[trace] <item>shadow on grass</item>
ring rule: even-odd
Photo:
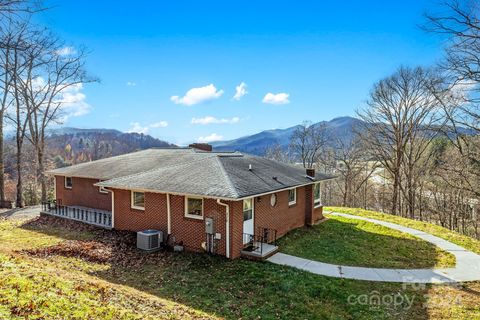
[[[42,217],[22,226],[22,228],[57,236],[62,236],[67,240],[54,246],[25,251],[30,254],[41,258],[45,256],[53,257],[57,255],[81,258],[82,260],[106,264],[110,267],[106,270],[93,272],[89,275],[106,280],[113,284],[125,285],[211,314],[232,319],[242,318],[247,319],[259,318],[274,319],[321,319],[326,318],[349,319],[386,319],[390,318],[403,319],[424,319],[428,317],[425,310],[422,306],[424,299],[418,291],[403,289],[401,284],[377,283],[322,277],[291,268],[279,266],[265,262],[255,262],[244,260],[230,260],[217,256],[189,253],[176,254],[163,251],[148,254],[138,251],[135,247],[135,238],[133,233],[98,229],[75,222],[48,217]],[[387,302],[378,304],[360,301],[360,297],[392,296],[402,294],[402,300],[396,304]],[[84,232],[94,236],[89,240],[84,240]],[[414,302],[411,306],[408,302],[407,296]]]
[[[440,249],[433,244],[407,234],[386,227],[363,221],[337,217],[331,218],[320,224],[312,227],[305,227],[292,231],[279,240],[280,252],[327,263],[355,266],[387,268],[420,268],[447,267],[455,265],[455,257],[451,254]]]

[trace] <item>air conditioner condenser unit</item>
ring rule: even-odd
[[[137,248],[142,250],[149,251],[155,250],[160,248],[160,245],[163,241],[163,233],[162,231],[154,230],[145,230],[137,232]]]

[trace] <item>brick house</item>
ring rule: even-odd
[[[321,198],[322,183],[334,177],[260,157],[234,152],[211,152],[208,146],[195,146],[196,148],[177,148],[151,149],[52,170],[48,173],[55,176],[55,207],[44,208],[43,213],[61,215],[66,217],[120,230],[140,231],[147,229],[161,230],[169,244],[179,244],[188,250],[199,251],[207,250],[231,258],[238,258],[244,253],[257,254],[260,247],[262,257],[277,248],[268,244],[295,228],[314,224],[323,218]],[[213,222],[214,232],[206,234],[205,221]],[[264,251],[262,245],[268,246],[269,250]]]

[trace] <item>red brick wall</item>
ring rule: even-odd
[[[277,204],[273,207],[271,206],[270,199],[271,195],[267,195],[255,198],[254,219],[254,224],[256,233],[258,227],[264,227],[278,230],[277,231],[277,237],[281,236],[293,229],[303,226],[305,223],[305,210],[306,206],[305,191],[305,187],[297,188],[297,199],[296,204],[289,206],[288,201],[288,191],[284,191],[277,193]]]
[[[277,204],[273,208],[270,203],[271,194],[255,198],[254,205],[254,227],[256,232],[259,227],[277,229],[277,238],[291,230],[322,219],[322,208],[313,209],[313,199],[311,186],[297,188],[297,204],[288,206],[288,191],[277,192]],[[167,198],[165,194],[155,193],[145,193],[145,210],[131,209],[131,191],[114,189],[114,229],[136,231],[147,229],[153,229],[162,230],[167,236]],[[171,211],[171,240],[183,243],[187,250],[198,251],[203,251],[202,243],[206,241],[205,226],[205,219],[200,220],[184,217],[184,207],[185,201],[183,196],[170,195]],[[56,176],[57,199],[61,199],[64,205],[78,205],[106,210],[111,210],[111,193],[103,194],[99,192],[98,187],[92,186],[99,180],[89,179],[73,178],[73,189],[64,188],[64,177]],[[243,247],[243,201],[222,201],[230,206],[230,258],[238,258]],[[216,240],[218,254],[226,255],[226,208],[218,204],[215,199],[204,199],[204,218],[209,217],[214,220],[216,232],[221,234],[221,239]],[[309,219],[305,216],[309,209],[311,213]]]
[[[305,187],[305,205],[306,203],[305,210],[305,225],[312,225],[314,222],[314,208],[313,189],[313,185],[308,185],[306,186]]]
[[[121,230],[138,231],[148,229],[154,229],[163,231],[165,236],[167,235],[167,206],[166,195],[157,193],[145,193],[145,210],[135,209],[131,208],[131,191],[125,190],[114,189],[114,228]]]
[[[65,188],[64,176],[55,176],[56,190],[56,197],[57,201],[61,201],[61,204],[66,205],[75,205],[111,211],[111,193],[99,193],[99,187],[93,186],[100,181],[97,179],[90,179],[73,177],[73,186],[71,189]]]
[[[226,232],[225,207],[218,205],[215,199],[204,199],[204,220],[185,217],[184,213],[185,197],[176,195],[170,195],[171,217],[171,232],[170,241],[174,241],[179,244],[181,241],[187,250],[196,251],[203,251],[202,242],[206,242],[207,237],[205,233],[205,218],[209,217],[214,220],[216,233],[220,233],[221,239],[215,241],[217,248],[216,252],[222,255],[226,255]],[[115,204],[114,219],[114,225],[115,229],[123,230],[138,231],[146,229],[153,229],[162,230],[166,237],[168,230],[167,203],[167,197],[165,194],[153,193],[145,193],[145,210],[131,209],[131,196],[130,191],[122,190],[114,190],[114,200]]]
[[[324,218],[323,213],[323,206],[320,206],[314,209],[313,219],[314,218],[313,222],[314,224],[323,219]]]
[[[259,227],[265,227],[277,230],[277,239],[291,230],[308,224],[306,216],[310,211],[309,219],[310,224],[320,217],[322,211],[313,208],[313,190],[311,186],[297,188],[297,201],[295,205],[289,206],[288,201],[288,191],[277,192],[277,203],[273,208],[270,203],[270,194],[255,198],[254,205],[254,227],[256,233]],[[243,247],[243,201],[237,201],[231,204],[231,226],[232,230],[231,234],[232,258],[238,257]]]
[[[216,252],[222,255],[226,255],[226,210],[224,206],[218,205],[215,199],[205,199],[203,204],[204,208],[204,218],[203,220],[185,217],[185,199],[183,196],[171,195],[171,216],[172,236],[177,244],[178,243],[182,242],[186,249],[197,251],[203,251],[202,243],[207,241],[207,237],[205,231],[205,218],[212,218],[215,226],[215,232],[221,234],[221,239],[215,241],[217,248]]]
[[[243,201],[236,201],[230,203],[230,222],[231,230],[230,234],[231,252],[231,258],[235,259],[236,258],[240,257],[243,246]]]

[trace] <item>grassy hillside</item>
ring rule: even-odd
[[[460,319],[480,317],[479,301],[480,283],[472,283],[456,286],[403,286],[399,284],[357,281],[318,276],[295,269],[264,262],[237,260],[232,261],[219,257],[201,254],[161,252],[146,254],[136,251],[133,236],[127,233],[101,230],[73,222],[43,217],[32,221],[0,220],[0,319],[208,319],[212,318],[245,319]],[[370,297],[386,297],[384,302],[377,303]]]
[[[324,207],[325,212],[331,211],[361,216],[385,221],[395,223],[419,230],[429,233],[454,243],[478,254],[480,254],[480,241],[470,237],[458,233],[437,225],[388,214],[372,211],[356,208],[332,207]]]
[[[289,254],[322,262],[353,266],[384,268],[417,268],[450,267],[455,265],[455,256],[424,240],[402,232],[370,222],[337,216],[329,216],[327,220],[317,225],[294,230],[279,240],[280,251]]]

